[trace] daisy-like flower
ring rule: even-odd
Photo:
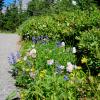
[[[72,4],[75,6],[77,3],[75,0],[72,0]]]
[[[87,59],[88,58],[84,57],[81,59],[81,63],[87,63]]]
[[[65,47],[65,42],[61,42],[61,47]]]
[[[49,65],[53,65],[54,64],[54,60],[52,59],[48,60],[47,61],[48,66]]]
[[[72,72],[74,68],[74,65],[70,62],[67,63],[66,71],[68,72]]]
[[[73,47],[72,49],[72,53],[76,53],[76,47]]]
[[[36,49],[32,49],[29,53],[29,56],[33,57],[31,58],[36,58]]]
[[[29,53],[30,57],[32,54],[36,54],[36,49],[32,49]]]

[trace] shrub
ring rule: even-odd
[[[46,15],[33,17],[28,20],[21,25],[18,29],[19,30],[17,30],[19,34],[23,37],[27,36],[27,33],[29,33],[31,39],[32,37],[33,36],[47,35],[50,37],[48,38],[57,39],[61,39],[68,42],[70,40],[74,40],[71,44],[75,44],[76,43],[72,43],[75,42],[75,37],[79,35],[79,32],[91,29],[94,27],[100,27],[100,21],[99,23],[100,17],[100,15],[99,10],[96,9],[92,11],[91,12],[89,16],[87,11],[74,10],[76,11],[72,12],[63,12],[59,14]]]
[[[78,59],[80,62],[79,58],[82,58],[83,56],[87,56],[88,62],[88,67],[90,68],[91,72],[92,75],[96,75],[100,72],[99,68],[100,70],[100,29],[96,28],[94,28],[92,29],[84,32],[80,32],[80,34],[79,41],[80,41],[78,45],[79,49],[82,51],[86,51],[86,52],[82,54],[83,53],[79,54]]]

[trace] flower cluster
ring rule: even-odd
[[[16,64],[17,60],[18,62],[20,58],[20,54],[17,50],[16,54],[12,53],[8,56],[8,61],[10,65]]]
[[[32,42],[36,44],[36,43],[41,42],[43,44],[44,44],[49,40],[48,36],[39,36],[37,37],[33,36],[32,38]]]

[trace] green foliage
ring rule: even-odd
[[[66,63],[70,61],[74,64],[75,62],[75,58],[74,54],[71,53],[70,49],[65,50],[64,47],[59,47],[59,48],[55,46],[55,42],[52,42],[50,41],[46,44],[42,44],[40,43],[36,44],[34,48],[36,48],[37,54],[36,58],[34,59],[28,56],[27,56],[27,53],[32,49],[34,44],[30,42],[24,42],[23,47],[21,51],[22,56],[16,64],[15,66],[18,70],[18,74],[16,78],[16,85],[20,87],[21,87],[20,96],[21,99],[28,100],[40,100],[38,99],[57,100],[65,99],[72,100],[82,99],[84,98],[89,99],[94,98],[98,100],[99,96],[99,92],[98,88],[99,86],[98,81],[95,77],[89,76],[80,69],[77,68],[72,71],[71,73],[67,73],[66,68]],[[60,64],[65,66],[65,68],[61,71],[62,72],[57,74],[56,71],[56,61],[59,61]],[[54,59],[55,61],[55,63],[52,65],[48,65],[47,62],[48,59]],[[30,61],[31,65],[30,67],[27,63],[27,61]],[[24,56],[26,56],[28,57],[27,60],[23,60],[24,58]],[[36,75],[34,76],[35,75],[31,76],[30,74],[31,72]],[[67,78],[64,78],[64,76],[67,76]]]
[[[86,56],[88,57],[88,67],[90,68],[92,76],[93,75],[98,75],[96,74],[100,72],[100,30],[96,28],[93,28],[93,29],[83,32],[79,33],[81,34],[79,38],[80,41],[78,45],[81,50],[86,49],[84,50],[89,50],[89,53],[85,55]],[[79,56],[84,56],[84,55],[85,54],[81,55]]]
[[[30,35],[30,37],[34,36],[47,35],[51,38],[55,39],[60,38],[64,40],[65,42],[68,39],[74,39],[72,38],[79,35],[79,32],[84,31],[90,29],[95,26],[95,27],[99,27],[100,26],[100,22],[99,21],[100,17],[99,10],[96,9],[92,11],[91,12],[89,16],[87,11],[82,11],[78,10],[77,12],[77,10],[73,12],[65,12],[58,14],[56,14],[41,16],[31,18],[25,22],[19,27],[18,32],[19,34],[23,36],[27,33],[31,34]]]

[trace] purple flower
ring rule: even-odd
[[[62,73],[64,68],[65,68],[65,66],[59,65],[57,65],[56,70],[57,73],[60,74]]]
[[[67,75],[64,75],[64,80],[66,81],[70,80],[69,79]]]
[[[8,61],[10,65],[17,63],[16,62],[16,58],[12,52],[8,58]]]
[[[34,37],[32,37],[32,42],[36,44],[37,43],[37,39]]]

